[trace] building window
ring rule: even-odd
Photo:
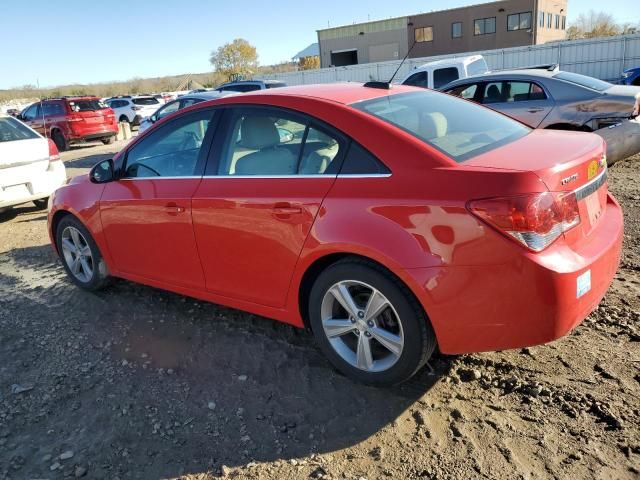
[[[565,30],[566,28],[566,16],[562,16],[562,30]]]
[[[555,14],[555,29],[560,29],[560,15]]]
[[[452,23],[452,38],[458,38],[462,37],[462,22],[456,22]]]
[[[545,13],[541,11],[540,13],[539,11],[539,26],[540,28],[544,28],[545,20]]]
[[[531,12],[525,12],[516,14],[508,15],[507,20],[507,31],[524,30],[531,29]]]
[[[547,28],[552,28],[552,19],[553,15],[551,13],[547,13]]]
[[[486,18],[474,20],[474,35],[494,34],[496,30],[495,31],[496,17],[489,17],[491,18]]]
[[[422,42],[429,42],[433,41],[433,27],[429,26],[429,27],[416,28],[414,32],[415,38],[415,42],[421,43]]]

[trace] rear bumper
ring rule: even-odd
[[[106,138],[116,135],[118,132],[118,127],[116,123],[112,125],[101,125],[72,132],[69,138],[70,142],[97,140],[97,139]]]
[[[49,169],[38,175],[30,179],[26,183],[0,188],[0,209],[9,207],[50,196],[56,189],[65,184],[66,180],[66,171],[63,163],[60,161],[50,165]]]
[[[560,241],[539,254],[527,253],[508,263],[488,266],[455,266],[438,269],[418,269],[409,271],[415,280],[424,286],[424,290],[418,293],[434,327],[440,348],[443,353],[453,354],[510,349],[546,343],[564,336],[584,320],[598,305],[611,283],[620,261],[623,233],[623,220],[621,208],[609,194],[606,211],[597,227],[579,249],[572,249]],[[589,288],[585,292],[587,276]]]

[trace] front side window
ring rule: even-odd
[[[462,22],[456,22],[452,23],[452,38],[458,38],[462,37]]]
[[[433,41],[433,27],[430,26],[428,27],[415,28],[414,33],[415,42],[421,43],[422,42],[429,42]]]
[[[246,109],[238,108],[233,110],[233,115],[229,123],[230,129],[223,146],[218,175],[259,176],[281,176],[337,174],[335,161],[341,147],[338,139],[303,120],[284,111],[272,109]]]
[[[525,12],[516,14],[508,15],[507,20],[507,29],[510,31],[531,29],[531,12]]]
[[[472,157],[521,138],[530,132],[529,128],[503,115],[470,102],[466,102],[434,91],[426,90],[418,92],[392,94],[387,96],[355,103],[351,106],[387,122],[409,133],[445,154],[457,162],[462,162]]]
[[[476,83],[471,85],[465,85],[459,86],[447,91],[447,93],[461,98],[469,100],[473,100],[477,91],[478,86]]]
[[[459,78],[458,70],[457,67],[448,67],[448,68],[435,69],[433,73],[434,77],[434,88],[438,89]]]
[[[183,116],[157,129],[132,147],[127,153],[124,178],[133,178],[182,177],[194,175],[203,142],[210,122],[216,113],[211,110],[200,110]]]
[[[34,104],[26,109],[22,114],[23,119],[26,121],[31,121],[38,117],[40,114],[39,115],[40,108],[40,104]]]
[[[474,35],[478,35],[493,34],[495,33],[495,25],[496,17],[491,17],[489,18],[478,19],[474,20]]]
[[[18,121],[10,117],[0,117],[0,142],[6,142],[39,138],[39,136],[33,131]]]
[[[411,75],[408,79],[403,82],[403,84],[412,86],[416,86],[426,88],[429,86],[428,81],[428,74],[425,70]]]

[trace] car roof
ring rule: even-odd
[[[316,98],[343,104],[350,104],[360,101],[383,97],[394,94],[412,92],[418,92],[424,90],[420,88],[402,85],[393,84],[390,89],[366,87],[362,83],[350,82],[344,83],[318,84],[290,86],[274,89],[263,90],[245,93],[233,98],[249,99],[254,96],[292,96]]]

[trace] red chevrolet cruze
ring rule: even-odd
[[[607,290],[619,262],[623,227],[621,208],[608,192],[603,140],[593,134],[534,130],[481,106],[437,92],[394,85],[391,89],[371,88],[357,83],[282,88],[201,103],[164,118],[113,158],[96,165],[88,175],[77,177],[54,194],[49,215],[50,239],[73,283],[92,291],[103,286],[112,275],[255,313],[301,327],[310,327],[329,360],[349,377],[372,384],[389,385],[408,379],[426,362],[436,347],[447,354],[514,348],[551,341],[569,332],[595,308]]]

